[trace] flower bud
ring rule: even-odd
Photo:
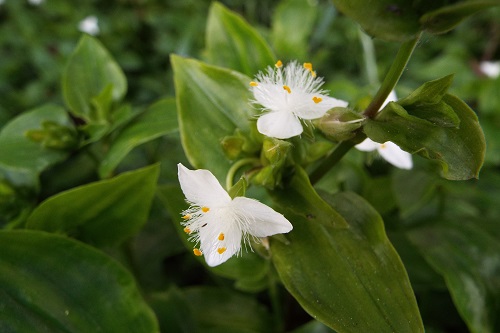
[[[361,115],[354,112],[346,108],[337,107],[330,110],[321,118],[315,122],[316,127],[320,129],[328,138],[337,141],[343,141],[351,139],[355,136],[355,131],[363,125],[365,118]]]
[[[25,136],[32,141],[41,143],[43,147],[47,148],[63,150],[69,150],[75,148],[78,144],[78,134],[73,128],[63,125],[57,123],[52,121],[46,121],[42,123],[42,129],[37,129],[29,130],[25,132]]]

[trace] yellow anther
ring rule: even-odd
[[[311,74],[314,79],[316,76],[317,76],[315,71],[312,71],[311,69]]]
[[[195,248],[193,250],[194,255],[197,256],[201,256],[203,254],[199,249]]]
[[[289,86],[285,85],[284,84],[283,89],[286,90],[290,95],[291,91],[291,90]]]
[[[250,84],[250,86],[254,87],[258,86],[258,83],[253,81],[252,81],[248,84]]]
[[[187,227],[186,226],[183,230],[186,234],[190,234],[192,231]]]
[[[191,215],[189,214],[187,214],[182,217],[184,220],[187,220],[191,218]]]
[[[202,212],[206,213],[211,209],[205,206],[204,206],[201,208]]]
[[[317,104],[321,102],[323,100],[321,99],[323,98],[314,96],[312,99],[314,102],[315,103]]]
[[[220,247],[222,248],[218,248],[217,251],[219,254],[223,254],[226,250],[226,248],[224,247]]]
[[[312,72],[313,70],[312,63],[304,63],[303,66],[304,68]]]
[[[220,233],[218,237],[218,240],[223,241],[225,238],[224,233]]]
[[[380,147],[382,149],[388,148],[387,147],[385,143],[383,144],[381,144]]]
[[[278,60],[275,65],[276,68],[281,68],[283,65],[282,61],[280,60]]]

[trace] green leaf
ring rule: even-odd
[[[273,15],[271,39],[272,39],[272,44],[280,58],[289,59],[304,59],[308,55],[309,43],[309,37],[314,27],[318,13],[318,4],[307,1],[299,0],[286,0],[279,3]],[[299,26],[296,22],[300,22]]]
[[[207,47],[206,52],[207,60],[212,64],[233,69],[250,76],[253,76],[268,66],[273,65],[276,60],[274,55],[269,46],[259,33],[240,16],[228,9],[218,2],[214,2],[210,7],[206,31],[206,43]]]
[[[232,199],[233,199],[238,196],[245,196],[246,189],[248,185],[245,177],[241,177],[236,184],[235,184],[229,189],[228,193]]]
[[[106,155],[101,162],[99,169],[99,173],[102,178],[110,177],[113,171],[128,153],[135,147],[159,137],[175,131],[178,129],[175,100],[171,98],[167,98],[159,101],[150,106],[147,110],[136,119],[127,125],[119,134],[112,143]]]
[[[58,106],[52,105],[46,105],[24,113],[15,118],[2,128],[0,135],[0,167],[14,172],[27,173],[36,176],[48,167],[63,160],[68,156],[68,152],[58,149],[45,148],[42,144],[29,139],[25,134],[31,130],[38,130],[43,128],[44,123],[50,122],[73,130],[73,126],[65,110]]]
[[[407,274],[399,257],[385,234],[383,221],[376,211],[360,197],[352,193],[343,193],[327,197],[328,204],[332,205],[329,209],[335,211],[349,227],[345,228],[330,227],[316,221],[312,221],[298,211],[306,212],[311,216],[320,216],[326,213],[324,208],[327,203],[319,198],[315,200],[317,204],[301,208],[299,202],[305,201],[312,189],[308,183],[304,172],[298,170],[289,186],[275,193],[275,198],[287,218],[292,222],[294,229],[286,235],[288,243],[271,241],[272,259],[284,285],[310,315],[339,332],[424,332],[416,303]],[[288,203],[293,195],[297,204],[292,210]]]
[[[110,258],[93,248],[65,237],[34,231],[0,231],[0,321],[0,332],[42,332],[128,332],[132,326],[135,332],[153,333],[158,331],[158,325],[152,312],[142,298],[130,273]]]
[[[452,180],[463,180],[473,178],[477,178],[484,159],[485,149],[484,135],[478,121],[476,114],[461,99],[447,93],[441,100],[454,110],[460,121],[459,128],[438,126],[439,122],[433,122],[410,114],[401,105],[394,103],[389,103],[377,116],[374,120],[369,120],[364,128],[365,133],[374,141],[382,143],[388,141],[394,142],[404,150],[418,154],[428,159],[435,160],[441,164],[443,177]]]
[[[127,89],[127,84],[125,76],[119,66],[100,42],[96,39],[86,34],[84,34],[72,54],[63,73],[62,81],[62,85],[65,102],[71,110],[73,114],[81,118],[90,123],[104,123],[111,118],[109,116],[111,101],[116,102],[121,100],[125,94]]]
[[[182,143],[187,157],[191,164],[197,168],[209,169],[218,179],[224,179],[230,165],[221,146],[224,137],[234,134],[236,128],[240,129],[243,134],[248,136],[250,132],[250,120],[255,112],[249,102],[251,96],[249,88],[250,79],[242,74],[222,68],[211,66],[192,59],[185,59],[172,54],[171,60],[174,71],[174,79],[176,92],[179,127]]]
[[[122,242],[136,233],[146,222],[151,204],[156,188],[156,184],[159,172],[159,165],[155,165],[122,174],[114,178],[85,185],[63,192],[49,198],[38,206],[28,218],[27,228],[47,231],[57,233],[76,234],[79,238],[97,245],[115,245]]]
[[[197,332],[198,330],[193,311],[181,290],[176,287],[172,286],[166,293],[157,293],[150,296],[150,303],[156,314],[160,325],[161,332],[165,332],[188,333]]]
[[[452,4],[427,13],[420,18],[420,22],[427,31],[438,34],[447,32],[451,30],[463,20],[481,10],[500,5],[499,0],[469,0],[467,1],[460,1],[457,3]]]
[[[500,312],[500,241],[492,234],[482,230],[478,225],[462,221],[452,221],[439,221],[430,226],[423,227],[409,231],[409,237],[418,247],[430,265],[443,276],[457,308],[470,330],[475,333],[498,332],[500,328],[500,322],[498,316]]]

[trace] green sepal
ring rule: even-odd
[[[334,141],[343,141],[351,139],[356,136],[355,131],[359,129],[363,124],[365,118],[359,114],[346,108],[337,107],[330,110],[321,118],[315,122],[316,126],[324,133],[326,137]]]
[[[247,182],[245,178],[246,177],[241,177],[236,184],[235,184],[230,188],[228,192],[229,196],[233,199],[236,197],[241,196],[245,196],[245,194],[247,186]]]

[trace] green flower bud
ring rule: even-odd
[[[353,138],[356,134],[355,132],[363,125],[365,118],[361,115],[354,112],[346,108],[334,108],[328,111],[323,117],[316,121],[315,125],[330,139],[337,141],[344,141]]]
[[[78,135],[76,131],[71,127],[65,126],[52,121],[46,121],[42,123],[42,129],[37,129],[29,130],[25,132],[25,136],[32,141],[41,143],[43,147],[47,148],[63,150],[69,150],[74,148],[78,145],[79,141]]]

